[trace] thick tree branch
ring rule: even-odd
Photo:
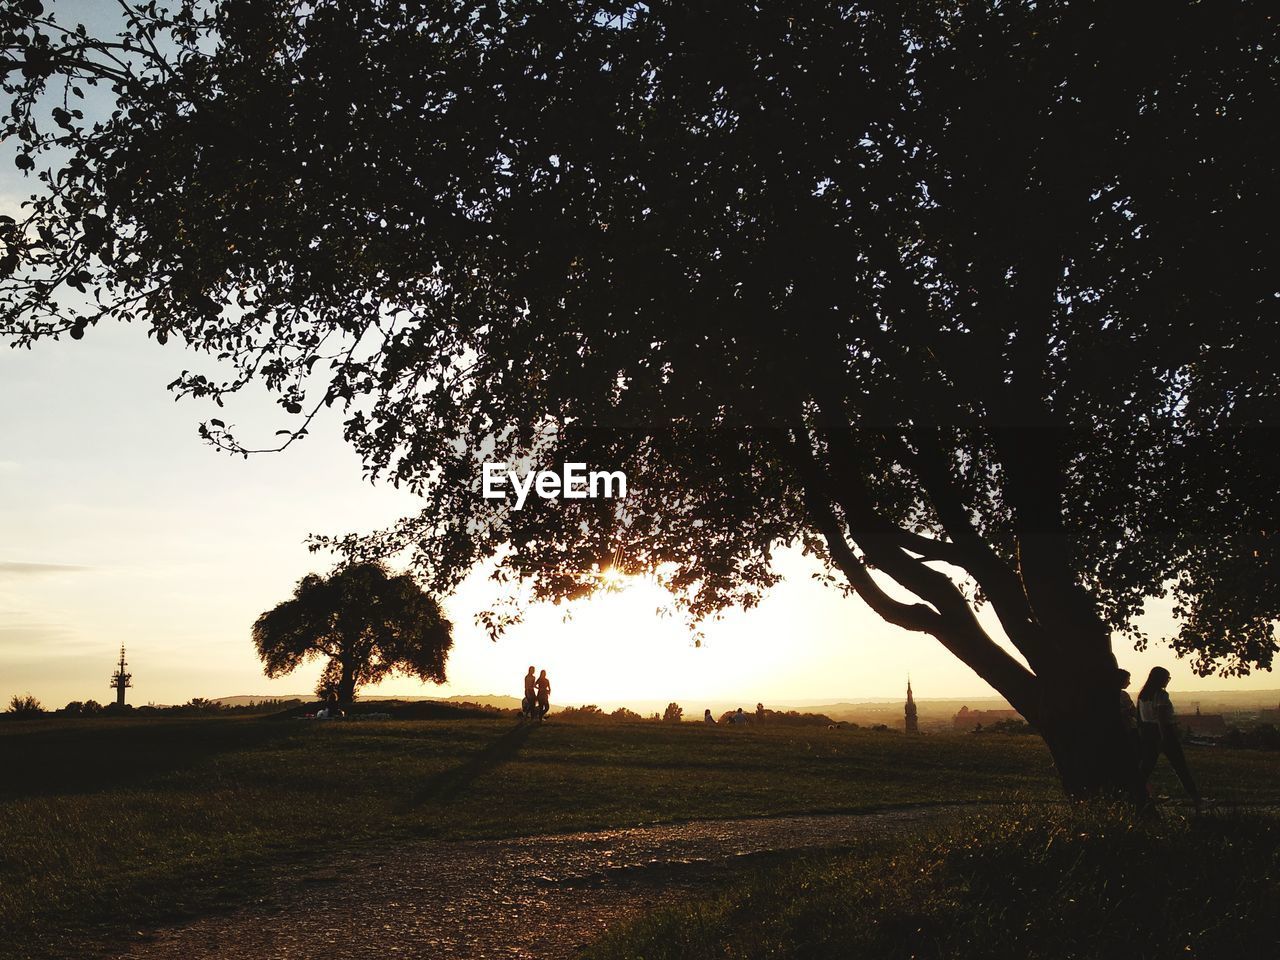
[[[935,610],[923,603],[905,603],[892,598],[876,584],[865,565],[848,544],[843,526],[832,510],[827,496],[822,492],[827,485],[808,445],[807,436],[801,435],[791,439],[794,457],[804,482],[806,501],[811,517],[827,544],[830,556],[845,575],[854,590],[872,610],[888,622],[908,630],[936,635],[943,627],[942,619]]]
[[[810,502],[819,501],[814,508],[826,542],[838,541],[852,555],[829,504],[838,503],[845,517],[851,538],[874,565],[926,603],[919,606],[933,615],[913,614],[922,629],[937,638],[952,653],[965,662],[1028,717],[1036,715],[1035,676],[1000,647],[982,630],[965,598],[948,576],[906,553],[897,543],[901,531],[874,510],[857,469],[843,444],[846,425],[838,422],[819,405],[833,460],[837,461],[838,476],[833,480],[830,469],[823,470],[814,452],[807,427],[799,419],[793,430],[797,459],[803,466]],[[861,597],[866,596],[860,586],[864,577],[880,594],[861,560],[853,557],[854,575],[850,581]],[[846,563],[834,556],[847,576]],[[890,612],[903,616],[907,611],[894,609]],[[879,604],[884,601],[871,593]]]
[[[1062,473],[1057,431],[1046,427],[1034,428],[1005,428],[994,431],[997,447],[1005,466],[1004,496],[1013,510],[1014,529],[1017,541],[1019,578],[1037,621],[1056,641],[1061,653],[1070,656],[1085,644],[1097,653],[1110,655],[1110,631],[1098,615],[1090,597],[1078,582],[1069,539],[1063,521]]]
[[[907,455],[944,528],[954,541],[956,551],[963,557],[958,564],[971,575],[990,601],[1007,636],[1038,672],[1052,657],[1052,651],[1035,621],[1034,614],[1016,574],[994,551],[973,527],[960,494],[951,476],[949,464],[940,439],[936,434],[922,431],[915,436],[916,453]]]
[[[1049,366],[1056,294],[1062,277],[1061,253],[1048,241],[1030,246],[1022,258],[1023,266],[1015,283],[995,297],[1016,333],[1009,349],[1009,381],[994,400],[992,436],[1004,468],[1004,494],[1012,510],[1018,550],[1018,574],[1025,594],[1038,622],[1064,653],[1077,651],[1085,640],[1094,652],[1110,655],[1110,631],[1097,615],[1093,602],[1077,581],[1075,560],[1064,524],[1064,484],[1062,428],[1050,407]]]
[[[965,567],[966,555],[955,543],[925,536],[908,531],[899,529],[894,536],[898,547],[918,555],[921,560],[945,562],[955,566]]]

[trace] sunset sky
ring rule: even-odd
[[[213,362],[174,346],[160,348],[135,328],[116,325],[94,330],[81,342],[46,343],[31,351],[0,348],[0,695],[29,691],[52,707],[77,699],[109,699],[107,681],[121,642],[127,645],[135,682],[130,702],[176,703],[197,697],[308,692],[320,665],[273,682],[263,678],[248,632],[257,615],[287,597],[299,576],[331,565],[330,557],[309,554],[303,542],[308,533],[371,529],[417,507],[412,496],[362,480],[359,462],[340,440],[336,415],[286,453],[241,459],[218,453],[196,437],[197,422],[215,413],[190,401],[175,403],[164,387],[181,369]],[[384,694],[520,693],[520,677],[530,662],[547,668],[554,681],[553,701],[568,704],[676,699],[690,709],[705,701],[773,702],[897,696],[909,672],[918,696],[991,696],[988,687],[930,638],[885,625],[861,604],[810,581],[812,568],[796,552],[779,558],[788,580],[760,608],[706,625],[706,642],[698,649],[680,620],[655,616],[656,592],[643,584],[575,605],[566,623],[563,608],[539,607],[495,645],[472,620],[494,597],[480,574],[445,602],[456,629],[447,685],[441,689],[402,679],[383,684]],[[1243,680],[1197,679],[1165,649],[1139,655],[1122,647],[1119,659],[1139,677],[1155,662],[1172,666],[1175,690],[1269,688],[1278,684],[1267,672]],[[263,394],[249,394],[222,418],[239,425],[241,439],[272,437],[277,410]],[[1154,629],[1168,618],[1151,615]]]

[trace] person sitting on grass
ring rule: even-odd
[[[1138,696],[1138,733],[1141,755],[1139,771],[1141,783],[1145,786],[1153,771],[1159,755],[1163,751],[1198,812],[1203,808],[1203,800],[1186,763],[1174,718],[1174,711],[1166,689],[1171,676],[1165,668],[1157,666],[1152,669]]]
[[[709,708],[704,711],[704,724],[714,725],[717,724]]]

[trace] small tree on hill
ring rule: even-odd
[[[445,679],[445,665],[452,642],[452,627],[437,603],[408,575],[391,576],[381,563],[360,563],[343,567],[326,577],[310,573],[298,582],[292,598],[261,615],[253,626],[253,638],[268,678],[286,675],[304,663],[318,657],[329,658],[316,690],[319,696],[350,704],[359,685],[377,682],[391,674],[401,673],[441,684]]]
[[[683,711],[682,707],[674,701],[667,705],[662,719],[666,722],[678,723],[682,721]]]
[[[21,717],[31,717],[45,713],[43,706],[40,701],[29,693],[24,695],[13,695],[5,712]]]

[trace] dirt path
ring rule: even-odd
[[[292,902],[280,909],[250,908],[158,932],[119,956],[131,960],[344,960],[348,958],[393,957],[450,960],[477,958],[567,958],[618,921],[658,905],[716,888],[760,854],[839,846],[916,829],[955,818],[962,807],[908,809],[871,814],[808,816],[690,823],[505,840],[413,844],[356,858],[310,874],[306,882],[284,897]]]

